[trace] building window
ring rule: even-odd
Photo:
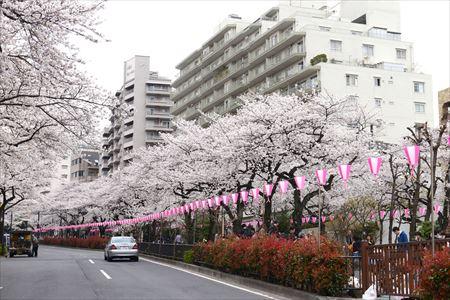
[[[406,59],[406,49],[401,49],[397,48],[396,51],[396,55],[397,59]]]
[[[363,44],[363,56],[366,57],[372,57],[374,54],[374,47],[373,45]]]
[[[420,102],[416,102],[414,103],[415,107],[415,112],[418,113],[425,113],[425,103]]]
[[[61,165],[62,169],[68,169],[68,165],[62,165],[62,167]]]
[[[349,86],[357,86],[358,80],[358,75],[350,74],[346,74],[346,85]]]
[[[342,41],[334,40],[330,40],[330,47],[331,51],[336,51],[341,52],[342,50]]]
[[[381,78],[379,77],[374,77],[374,85],[378,87],[382,86],[381,85]]]
[[[332,29],[330,27],[320,26],[319,25],[319,29],[322,31],[329,31]]]
[[[375,103],[376,108],[377,107],[381,107],[382,105],[382,99],[380,98],[376,98],[374,99]]]
[[[357,31],[351,30],[351,34],[354,35],[362,35],[362,32],[361,31]]]
[[[67,174],[63,174],[62,173],[61,178],[66,179],[68,178],[68,175]]]
[[[422,82],[414,82],[414,92],[419,93],[424,93],[424,84],[426,83]]]

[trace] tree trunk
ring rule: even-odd
[[[301,197],[301,192],[295,188],[294,193],[294,202],[293,219],[293,223],[295,230],[295,235],[298,236],[298,235],[301,231],[302,221],[302,216],[304,207],[303,204]]]
[[[3,244],[4,230],[5,217],[5,213],[3,209],[1,209],[0,212],[0,244]],[[1,248],[0,251],[1,253]],[[5,246],[4,244],[3,246]]]
[[[210,208],[208,211],[209,224],[208,231],[208,241],[214,241],[214,237],[217,231],[217,227],[216,229],[217,224],[216,219],[217,221],[217,211],[214,210]]]
[[[193,234],[194,226],[192,216],[192,212],[187,212],[189,213],[184,213],[184,218],[186,230],[186,235],[188,245],[193,243]]]
[[[272,211],[272,204],[271,197],[269,198],[264,197],[262,197],[262,198],[264,202],[264,210],[263,221],[263,225],[267,233],[271,223]]]

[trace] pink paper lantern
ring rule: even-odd
[[[351,165],[346,164],[344,165],[339,165],[338,168],[338,172],[341,178],[344,182],[345,187],[347,188],[347,184],[350,177],[351,167]]]
[[[229,205],[229,196],[227,195],[223,195],[222,198],[222,203],[227,206]]]
[[[405,218],[409,218],[410,212],[410,210],[406,208],[405,210],[404,208],[404,214]]]
[[[254,188],[250,191],[252,196],[253,202],[259,202],[259,188]]]
[[[316,217],[311,217],[311,221],[312,223],[316,223],[317,219]]]
[[[415,167],[418,165],[420,157],[420,150],[419,146],[415,145],[411,146],[405,146],[403,147],[404,153],[408,161],[408,163],[410,166],[411,172],[411,176],[413,176]]]
[[[434,213],[437,214],[440,212],[441,208],[442,207],[438,204],[435,204],[433,207]]]
[[[286,194],[288,190],[288,186],[289,182],[285,180],[283,180],[279,182],[280,191],[282,194]]]
[[[318,181],[321,186],[325,185],[327,181],[327,170],[325,169],[319,169],[321,170],[316,170],[316,176]]]
[[[237,203],[239,195],[238,193],[233,193],[231,196],[233,204],[236,205],[237,205]]]
[[[326,216],[323,216],[321,217],[322,223],[325,223],[326,219]]]
[[[421,216],[425,215],[426,211],[426,208],[424,207],[420,207],[419,209],[419,213]]]
[[[385,217],[386,213],[387,212],[383,210],[379,212],[380,218],[383,219]]]
[[[296,185],[297,189],[300,190],[304,189],[305,187],[306,177],[304,176],[298,176],[294,177],[294,178]]]
[[[213,207],[213,203],[214,199],[213,201],[214,198],[210,198],[206,201],[208,201],[208,205],[211,209]]]
[[[382,158],[380,157],[369,157],[368,160],[369,167],[371,172],[374,176],[377,176],[380,170],[380,169],[382,162]]]
[[[272,193],[273,188],[273,184],[266,184],[268,183],[264,184],[264,191],[267,197],[270,197]]]
[[[248,191],[243,190],[245,191],[240,191],[240,197],[245,205],[246,204],[248,203]]]
[[[207,201],[205,200],[200,201],[202,202],[202,206],[204,210],[205,209],[207,208]]]
[[[216,206],[220,206],[221,202],[221,198],[219,196],[215,196],[214,199],[215,204]]]

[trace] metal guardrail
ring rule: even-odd
[[[193,244],[166,244],[146,242],[141,242],[143,243],[139,243],[139,252],[146,254],[153,255],[161,257],[173,259],[182,261],[184,256],[185,251],[193,250]]]

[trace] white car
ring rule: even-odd
[[[105,260],[111,261],[115,258],[130,258],[131,260],[138,261],[139,259],[138,249],[138,245],[133,237],[123,236],[115,236],[110,239],[105,248],[104,252],[104,256]]]

